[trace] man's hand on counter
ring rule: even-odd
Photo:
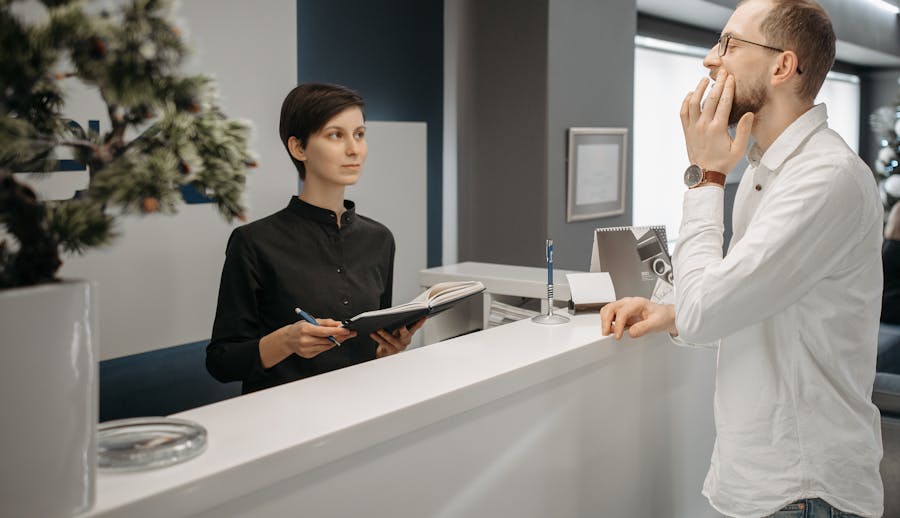
[[[605,305],[601,310],[602,335],[614,334],[616,339],[621,339],[627,327],[630,338],[637,338],[649,333],[667,331],[673,336],[677,336],[678,332],[675,326],[675,314],[674,305],[657,304],[645,298],[639,297],[627,297]]]

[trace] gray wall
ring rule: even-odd
[[[632,148],[634,73],[634,36],[636,32],[636,9],[634,0],[619,0],[615,2],[598,2],[594,0],[551,0],[549,15],[549,45],[547,151],[547,226],[555,247],[555,261],[561,268],[587,270],[590,264],[593,230],[600,226],[630,225],[632,218]],[[621,216],[570,223],[566,223],[566,129],[577,126],[598,127],[628,127],[625,211]],[[538,245],[538,264],[543,259]]]
[[[526,265],[538,264],[542,258],[542,244],[547,232],[546,180],[547,60],[547,0],[525,0],[515,3],[514,10],[506,0],[465,0],[467,4],[464,19],[460,20],[462,33],[468,35],[468,42],[460,51],[460,69],[458,107],[458,118],[459,260]]]
[[[532,266],[544,264],[543,243],[546,237],[554,238],[556,263],[559,268],[587,270],[590,261],[591,231],[596,227],[631,223],[630,206],[623,216],[569,224],[565,223],[566,156],[566,128],[574,126],[626,127],[631,131],[633,106],[633,38],[636,28],[636,10],[633,0],[610,3],[587,0],[528,0],[512,4],[503,0],[469,0],[462,31],[472,36],[459,61],[470,63],[468,68],[461,67],[458,130],[459,166],[459,261],[470,260]],[[626,201],[631,197],[631,143],[629,138],[626,190]]]
[[[543,265],[543,238],[554,238],[557,266],[568,269],[588,269],[592,231],[595,227],[631,224],[632,185],[631,138],[629,144],[626,186],[626,212],[622,216],[566,224],[566,128],[574,126],[624,127],[632,129],[634,65],[633,38],[639,28],[635,1],[598,2],[594,0],[525,0],[512,4],[503,0],[458,0],[464,3],[460,32],[464,45],[460,45],[458,95],[459,262],[469,260],[535,266]],[[838,0],[823,0],[823,5],[833,14],[840,39],[895,54],[900,43],[895,23],[874,36],[872,26],[891,25],[891,19],[863,6],[851,11]],[[837,63],[835,70],[859,74],[862,82],[861,156],[870,164],[877,147],[868,128],[868,115],[875,107],[891,102],[897,97],[896,72]],[[674,23],[680,40],[708,47],[715,38],[715,32]],[[662,36],[672,30],[672,22],[641,16],[642,33]],[[732,8],[738,0],[708,0]]]

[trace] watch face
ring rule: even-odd
[[[687,187],[692,187],[700,183],[702,179],[703,175],[702,169],[696,165],[691,165],[686,169],[684,176],[684,181]]]

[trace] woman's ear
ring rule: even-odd
[[[295,159],[299,161],[305,161],[306,159],[305,151],[300,140],[296,137],[292,136],[288,140],[287,144],[288,149],[291,156]]]

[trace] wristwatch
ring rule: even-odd
[[[708,184],[714,184],[724,186],[725,184],[726,175],[716,171],[705,170],[696,164],[691,164],[684,173],[684,180],[685,184],[688,188],[692,188]]]

